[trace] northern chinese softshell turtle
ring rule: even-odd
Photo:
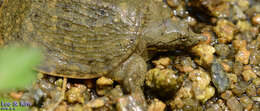
[[[122,83],[125,91],[130,95],[138,93],[144,98],[141,88],[143,84],[144,78],[146,71],[146,63],[144,57],[147,51],[147,47],[159,49],[164,49],[173,50],[177,48],[189,47],[204,39],[204,37],[191,31],[186,22],[174,22],[171,18],[170,10],[163,2],[156,0],[3,0],[0,12],[0,36],[3,40],[5,45],[14,42],[29,44],[35,47],[39,47],[43,50],[45,57],[44,62],[37,68],[39,72],[46,74],[68,78],[88,79],[95,78],[102,76],[106,76]],[[133,108],[128,110],[145,109],[145,99],[138,99],[143,104],[135,104]]]

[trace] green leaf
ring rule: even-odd
[[[11,46],[11,47],[0,49],[0,91],[3,90],[11,89],[16,88],[23,88],[27,86],[32,84],[32,82],[36,80],[36,71],[33,70],[34,67],[39,64],[42,58],[42,56],[40,50],[35,48],[23,47],[17,47]]]

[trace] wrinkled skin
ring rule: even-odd
[[[146,110],[146,103],[141,88],[143,84],[146,71],[145,56],[147,52],[147,47],[172,50],[192,46],[205,38],[194,33],[190,30],[186,23],[182,22],[173,22],[170,17],[170,9],[161,2],[150,0],[4,0],[0,12],[0,36],[6,45],[12,42],[23,43],[42,48],[46,59],[38,69],[39,71],[50,75],[72,78],[88,79],[103,76],[108,76],[123,84],[125,93],[132,95],[138,93],[139,97],[132,96],[138,98],[136,101],[143,104],[135,104],[138,109]],[[132,110],[136,109],[126,105],[123,109]]]

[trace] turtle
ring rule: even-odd
[[[1,4],[0,13],[0,38],[4,41],[4,45],[16,42],[27,44],[34,47],[39,47],[43,52],[45,59],[36,69],[38,71],[48,75],[57,76],[66,78],[83,79],[88,79],[97,78],[103,76],[108,77],[122,84],[126,94],[140,94],[141,101],[145,101],[142,90],[144,80],[144,76],[147,70],[147,66],[146,61],[148,57],[148,53],[149,49],[157,50],[164,49],[170,50],[183,49],[190,47],[200,42],[206,40],[204,36],[193,32],[186,22],[180,21],[173,21],[171,13],[171,9],[161,1],[157,0],[3,0]],[[145,110],[146,102],[140,102],[144,104],[137,105],[135,106]]]

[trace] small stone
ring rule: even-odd
[[[235,97],[232,97],[227,100],[227,105],[230,109],[232,111],[243,111],[243,109],[240,103]]]
[[[256,74],[251,70],[249,68],[248,70],[244,70],[242,73],[244,80],[248,82],[250,80],[257,78]]]
[[[86,105],[86,106],[83,107],[98,108],[99,108],[105,105],[105,102],[109,100],[107,97],[100,97],[102,98],[98,98],[88,102]]]
[[[178,84],[179,82],[177,81],[178,77],[176,74],[176,72],[171,69],[161,69],[155,68],[150,70],[149,70],[146,75],[146,79],[145,83],[146,85],[154,90],[160,90],[160,93],[162,93],[170,91],[174,91],[180,87]]]
[[[171,62],[171,59],[167,57],[163,58],[161,58],[158,60],[153,61],[153,64],[156,65],[157,68],[167,68],[168,64],[169,66]]]
[[[247,96],[244,96],[240,98],[240,102],[241,104],[244,108],[245,109],[249,111],[251,110],[253,105],[253,101]]]
[[[233,94],[240,96],[241,95],[244,93],[246,92],[244,91],[246,91],[248,86],[247,82],[243,81],[238,81],[235,85],[231,87]]]
[[[236,25],[237,25],[238,29],[242,32],[250,30],[251,26],[251,24],[247,21],[243,21],[239,20]]]
[[[248,0],[237,0],[237,3],[241,10],[244,11],[248,9],[250,4]]]
[[[221,94],[221,98],[225,100],[229,99],[230,98],[233,96],[232,91],[228,90],[225,91],[225,92]]]
[[[148,111],[164,111],[164,110],[166,106],[163,102],[157,99],[154,99],[151,104],[150,106],[149,104]]]
[[[84,97],[83,92],[86,91],[86,86],[84,85],[79,85],[78,83],[77,87],[73,87],[66,92],[66,94],[65,94],[69,103],[76,103],[74,102],[84,103]]]
[[[200,60],[202,64],[208,65],[208,64],[212,63],[213,59],[214,59],[214,55],[213,55],[215,52],[215,48],[209,45],[205,44],[199,44],[197,45],[192,48],[192,52],[199,56],[200,56]]]
[[[190,57],[181,56],[177,56],[174,62],[174,67],[181,72],[186,72],[184,73],[189,72],[190,72],[194,70],[193,67],[195,67],[195,64]]]
[[[168,0],[166,1],[169,6],[173,8],[177,8],[180,4],[180,1],[178,0]]]
[[[189,24],[187,25],[194,26],[198,23],[197,22],[196,19],[190,16],[188,16],[183,20]]]
[[[235,56],[235,60],[243,64],[248,64],[250,55],[250,51],[249,51],[245,48],[241,48],[237,53]]]
[[[251,97],[252,100],[258,102],[260,102],[260,97],[256,97],[258,96],[254,97]]]
[[[260,86],[260,78],[257,78],[253,80],[253,82],[256,86]]]
[[[224,92],[229,86],[229,79],[224,70],[222,65],[217,61],[219,60],[214,60],[214,61],[211,66],[211,76],[213,83],[217,89],[219,93]]]
[[[224,3],[219,4],[216,6],[210,7],[211,12],[213,15],[214,16],[220,18],[224,18],[230,16],[230,10],[229,12],[230,6],[231,5],[227,2],[222,2]]]
[[[146,106],[147,105],[143,102],[145,102],[143,97],[138,94],[140,93],[136,93],[136,94],[125,96],[119,98],[117,102],[116,107],[117,111],[144,111],[144,110]]]
[[[260,14],[256,14],[256,15],[252,17],[252,23],[256,25],[260,25]]]
[[[113,84],[113,80],[109,78],[103,77],[101,77],[96,81],[97,85],[103,86],[104,85],[112,85]]]
[[[255,84],[251,84],[247,86],[246,90],[246,94],[249,96],[256,96],[257,95],[256,88],[254,85]]]
[[[221,62],[221,64],[223,67],[223,68],[226,72],[230,72],[231,71],[231,67],[226,63],[225,62]]]
[[[59,78],[61,79],[56,80],[54,84],[59,87],[62,87],[63,79]]]
[[[243,48],[246,48],[247,43],[246,40],[233,40],[232,43],[233,47],[237,50],[239,50]]]
[[[75,104],[77,105],[70,106],[68,110],[71,111],[84,111],[86,109],[83,109],[82,105],[78,104]]]
[[[237,5],[233,5],[233,11],[232,9],[233,13],[232,18],[234,20],[246,19],[246,16],[243,12]]]
[[[237,75],[236,74],[228,73],[227,75],[230,81],[230,82],[235,83],[238,81]]]
[[[57,107],[54,111],[67,111],[68,107],[66,103],[64,102],[58,106]]]
[[[193,71],[189,73],[189,79],[193,81],[192,86],[196,88],[200,88],[198,89],[204,90],[209,84],[211,80],[211,79],[208,73],[202,70],[193,70]]]
[[[202,101],[204,102],[208,100],[215,95],[215,88],[211,86],[208,86],[205,91],[205,96],[203,100]]]
[[[236,33],[236,28],[234,24],[231,22],[227,20],[223,19],[222,19],[217,22],[217,26],[213,28],[215,29],[214,30],[218,37],[219,42],[221,43],[225,43],[230,42],[233,38],[235,31]]]
[[[204,36],[208,39],[204,41],[202,41],[198,44],[210,44],[212,40],[212,33],[208,31],[203,31],[202,34]]]
[[[230,51],[230,49],[228,45],[224,44],[217,44],[213,47],[216,49],[216,54],[217,54],[222,57],[225,57],[229,55]]]

